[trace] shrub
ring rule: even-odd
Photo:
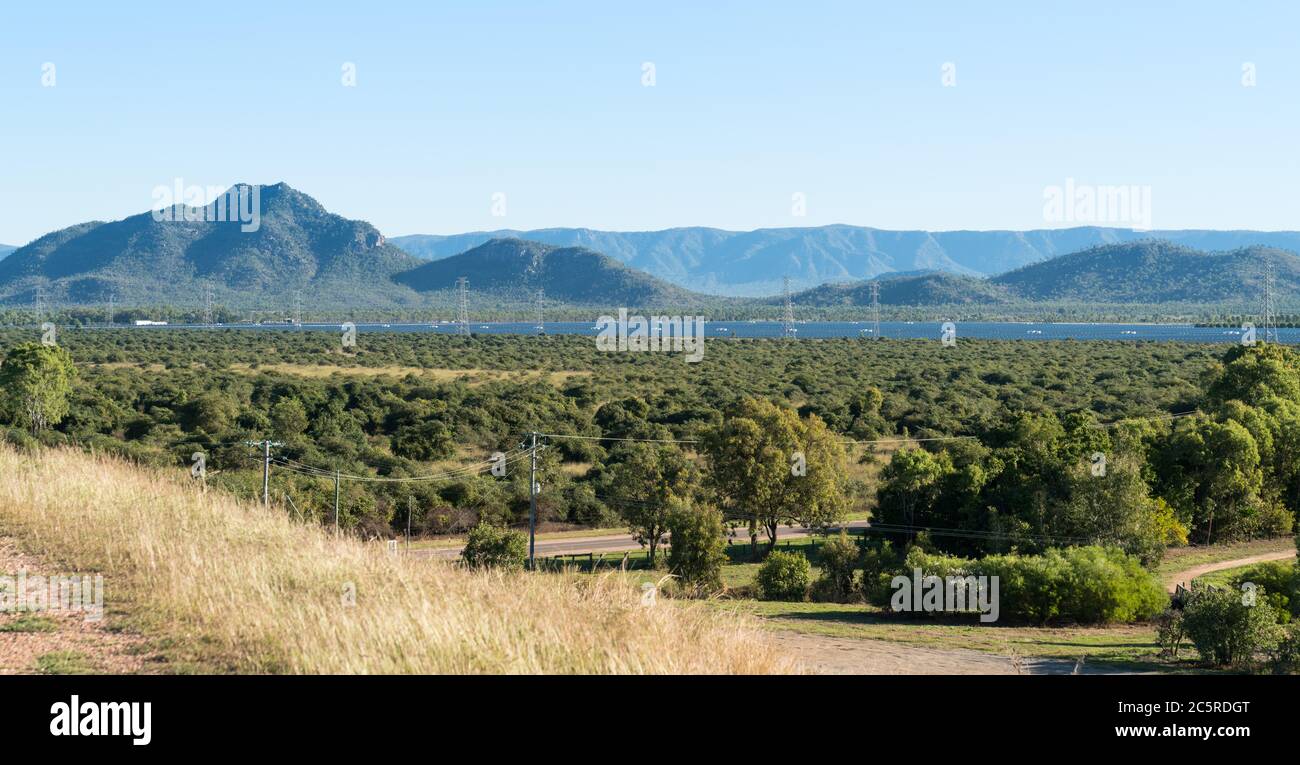
[[[1270,561],[1250,566],[1231,578],[1230,582],[1234,588],[1239,590],[1248,584],[1253,584],[1267,594],[1261,599],[1277,611],[1279,622],[1289,623],[1293,616],[1300,615],[1300,570],[1295,563],[1287,561]]]
[[[771,553],[759,569],[757,580],[762,598],[769,600],[802,600],[806,597],[810,581],[810,563],[802,553],[776,550]]]
[[[527,559],[527,538],[523,533],[480,522],[469,534],[461,556],[465,564],[471,568],[522,569]]]
[[[1168,608],[1156,618],[1157,640],[1161,655],[1176,659],[1186,634],[1182,609]]]
[[[838,536],[830,540],[823,546],[820,556],[820,565],[823,573],[817,588],[821,598],[842,602],[849,597],[853,590],[855,574],[861,554],[857,544],[842,530]]]
[[[911,576],[914,568],[920,568],[925,576],[956,576],[997,577],[1000,618],[1041,624],[1055,620],[1085,623],[1131,622],[1153,618],[1168,605],[1168,597],[1157,578],[1142,567],[1137,557],[1126,554],[1118,548],[1088,546],[1047,550],[1042,556],[996,555],[977,560],[926,553],[917,548],[910,550],[901,568],[880,575],[872,601],[883,606],[889,602],[888,580],[897,574]]]
[[[1275,650],[1283,634],[1272,609],[1261,605],[1246,605],[1240,591],[1234,589],[1195,588],[1184,610],[1184,623],[1187,634],[1205,662],[1219,666],[1242,668],[1252,666],[1259,652]]]
[[[725,552],[726,540],[721,512],[714,508],[705,506],[693,506],[684,504],[673,509],[669,515],[668,522],[671,542],[668,557],[670,571],[677,576],[687,594],[698,594],[717,591],[722,588],[721,571],[727,557]]]
[[[1300,674],[1300,624],[1292,624],[1281,637],[1276,648],[1273,652],[1272,669],[1275,674]]]

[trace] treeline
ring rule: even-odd
[[[986,554],[1011,550],[1034,551],[1071,544],[1098,543],[1118,546],[1150,563],[1169,545],[1193,541],[1200,544],[1288,534],[1292,529],[1300,500],[1300,371],[1295,352],[1280,346],[1233,347],[1207,375],[1198,408],[1166,418],[1136,418],[1101,426],[1091,414],[1019,413],[997,426],[977,431],[973,440],[935,443],[897,453],[882,473],[876,520],[889,526],[938,528],[934,541],[941,549],[966,554]]]

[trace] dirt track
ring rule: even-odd
[[[1205,564],[1172,574],[1167,576],[1165,584],[1168,592],[1174,592],[1178,584],[1186,585],[1196,578],[1212,572],[1270,561],[1283,560],[1294,558],[1297,554],[1295,550],[1268,553],[1231,560]]]

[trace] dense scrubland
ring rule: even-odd
[[[678,578],[670,591],[693,596],[721,591],[724,525],[749,532],[754,557],[772,569],[764,596],[882,602],[882,584],[916,566],[1008,580],[1006,618],[1028,624],[1142,621],[1156,617],[1165,603],[1153,570],[1169,547],[1274,537],[1290,533],[1300,504],[1300,361],[1287,347],[1264,345],[1231,348],[1176,343],[962,341],[710,340],[703,362],[688,364],[680,354],[597,353],[590,338],[362,333],[355,348],[342,348],[336,335],[302,332],[66,330],[55,348],[30,342],[29,331],[0,332],[8,439],[21,447],[80,446],[179,471],[204,454],[209,485],[245,499],[259,496],[263,464],[249,441],[277,440],[272,469],[273,516],[318,528],[332,525],[334,469],[352,478],[341,482],[340,527],[345,538],[391,537],[409,527],[417,534],[473,532],[503,552],[481,568],[519,563],[508,536],[495,530],[525,523],[530,509],[527,470],[528,433],[540,432],[538,514],[543,523],[628,528],[649,548],[651,566],[665,567]],[[807,566],[761,549],[783,523],[830,527],[852,514],[871,515],[873,529],[808,582]],[[1270,602],[1283,621],[1295,581],[1277,576]],[[505,453],[505,476],[491,475],[485,461],[494,452]],[[680,540],[656,561],[655,550],[670,538]]]
[[[720,424],[744,397],[760,398],[805,419],[815,416],[842,441],[971,435],[977,444],[939,443],[915,458],[970,460],[993,449],[1031,447],[1059,454],[1053,468],[1072,462],[1109,432],[1091,424],[1196,410],[1204,396],[1200,379],[1218,363],[1219,350],[1202,345],[1114,343],[1028,343],[964,341],[954,349],[923,341],[710,341],[703,362],[687,365],[679,355],[598,353],[589,338],[480,336],[467,338],[363,332],[354,351],[345,352],[332,332],[66,330],[58,339],[76,367],[65,419],[46,429],[10,428],[11,439],[86,444],[160,464],[188,467],[196,450],[207,454],[209,480],[250,496],[260,491],[260,460],[244,441],[268,438],[285,443],[276,453],[299,463],[357,474],[398,477],[437,473],[515,451],[530,431],[610,438],[697,439]],[[503,480],[480,474],[440,483],[343,485],[342,523],[375,532],[406,527],[406,512],[415,512],[414,530],[433,533],[464,531],[483,519],[517,524],[527,512],[527,481],[517,469]],[[618,525],[621,513],[607,473],[638,447],[621,442],[544,438],[542,520],[587,525]],[[848,507],[861,510],[874,505],[881,456],[900,444],[846,445]],[[332,512],[333,482],[277,470],[273,484],[308,514]],[[0,346],[8,350],[29,339],[29,331],[0,332]],[[702,464],[695,444],[667,445]],[[1044,471],[1019,459],[999,459],[1022,470]]]

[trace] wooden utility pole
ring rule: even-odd
[[[530,487],[530,519],[529,542],[529,570],[535,570],[535,539],[537,492],[536,470],[537,466],[537,434],[534,430],[531,434]]]
[[[263,503],[265,508],[269,508],[269,481],[270,453],[271,447],[279,447],[283,445],[281,442],[273,442],[268,439],[260,442],[249,441],[244,443],[253,446],[263,446],[263,452],[264,469],[263,474]]]

